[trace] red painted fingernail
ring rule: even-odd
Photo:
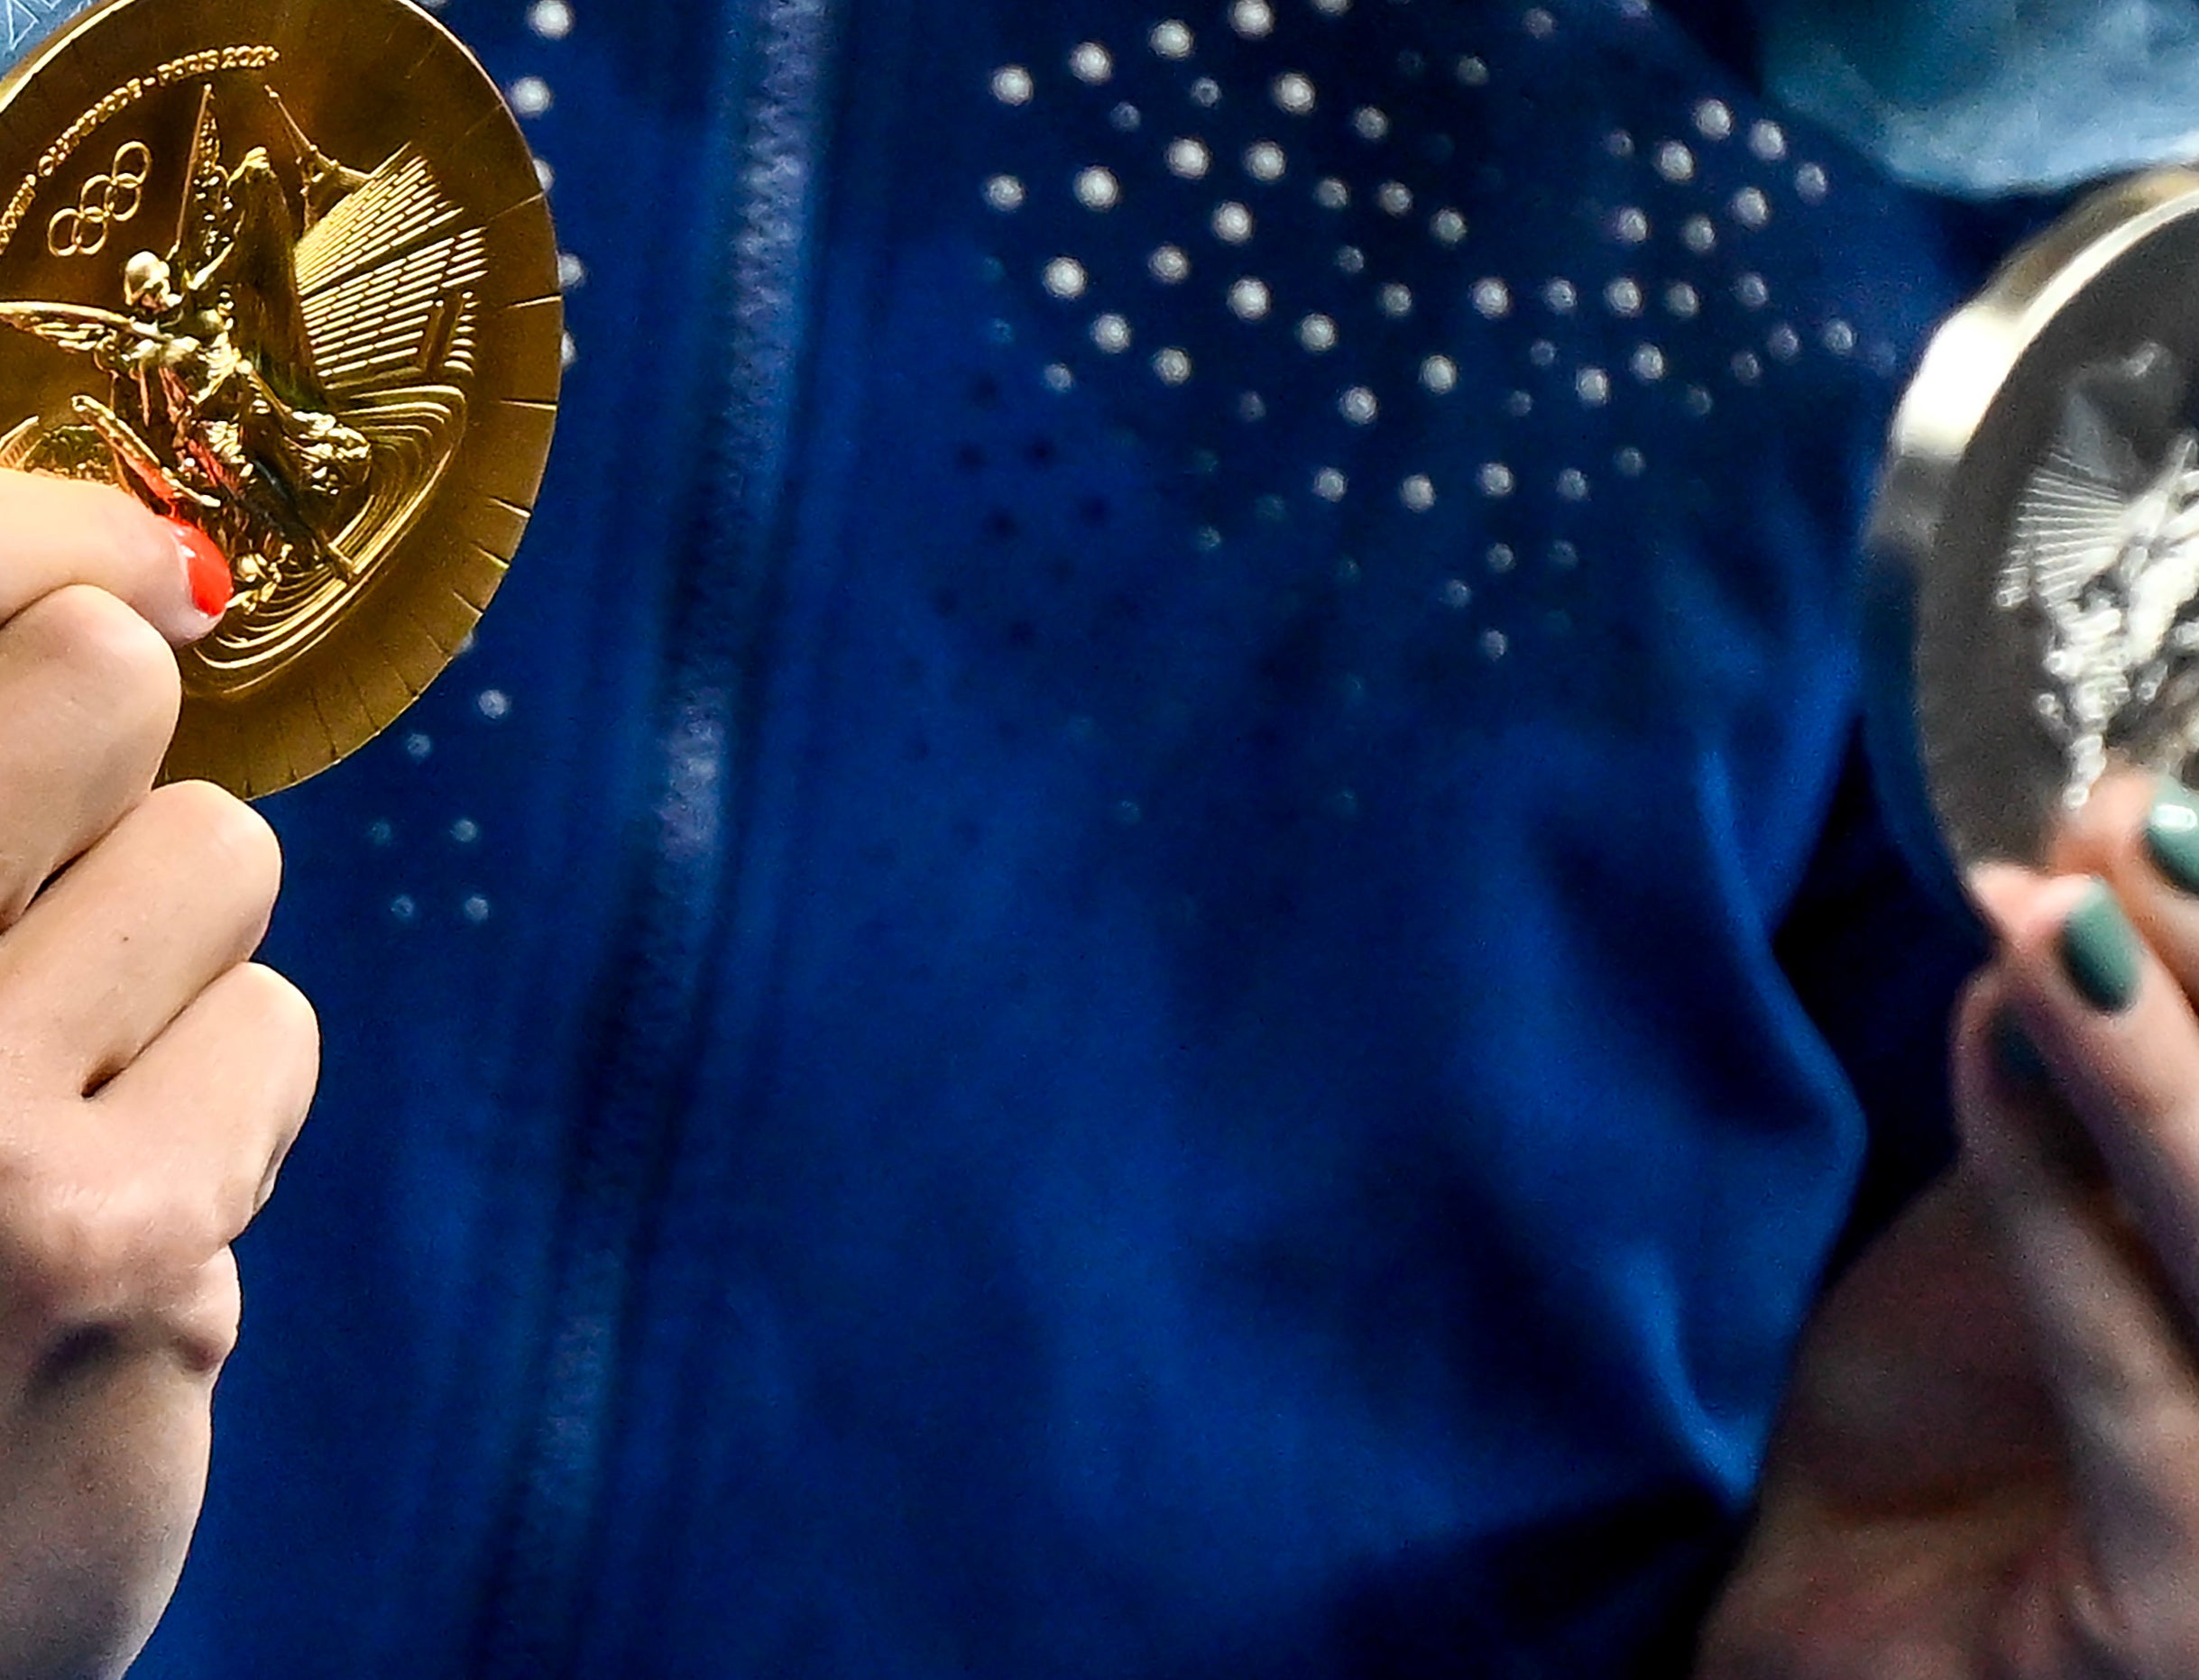
[[[197,527],[183,519],[163,516],[185,565],[192,600],[198,610],[209,619],[218,619],[229,604],[235,586],[230,564],[212,538]]]

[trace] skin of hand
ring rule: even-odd
[[[143,1644],[173,1588],[204,1490],[213,1382],[237,1335],[240,1291],[229,1246],[263,1202],[311,1100],[319,1049],[313,1014],[294,987],[249,959],[264,931],[279,881],[280,853],[263,821],[230,795],[205,785],[152,785],[177,718],[180,687],[173,650],[214,624],[195,604],[185,558],[169,528],[119,492],[0,472],[0,1680],[73,1680],[120,1674]]]
[[[1973,883],[2001,944],[1958,1010],[1953,1066],[1962,1158],[1829,1294],[1810,1330],[1767,1465],[1756,1529],[1701,1643],[1698,1680],[2189,1680],[2199,1674],[2199,874],[2180,886],[2148,833],[2177,802],[2132,776],[2102,785],[2044,873],[1994,865]]]

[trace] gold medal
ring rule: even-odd
[[[230,561],[236,592],[217,630],[182,656],[185,703],[165,775],[212,779],[247,797],[275,792],[325,768],[390,724],[456,654],[501,581],[538,492],[555,416],[563,334],[554,238],[529,151],[492,83],[447,31],[404,0],[108,0],[66,24],[0,80],[0,465],[108,481],[210,536]]]
[[[1900,406],[1873,522],[1882,596],[1898,603],[1898,677],[1876,698],[1912,737],[1933,818],[1955,862],[1964,868],[1992,858],[2047,864],[2066,816],[2082,807],[2104,774],[2120,767],[2188,776],[2199,754],[2199,172],[2163,170],[2097,193],[2010,259],[1982,295],[1940,328]],[[1886,764],[1898,802],[1908,766]]]

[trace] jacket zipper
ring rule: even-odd
[[[697,1053],[709,966],[739,854],[747,705],[766,629],[797,390],[805,346],[809,257],[838,14],[845,0],[732,0],[731,37],[742,55],[731,131],[737,147],[716,439],[703,482],[709,499],[693,518],[682,552],[654,719],[649,798],[632,833],[636,881],[593,1038],[598,1047],[571,1139],[549,1287],[511,1502],[489,1567],[472,1673],[500,1680],[540,1680],[571,1672],[575,1657],[639,1270],[674,1173]]]

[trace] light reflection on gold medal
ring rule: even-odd
[[[110,481],[210,534],[232,561],[237,593],[219,629],[183,657],[186,704],[165,774],[214,779],[247,796],[273,792],[325,768],[391,722],[459,650],[516,549],[538,486],[555,414],[562,330],[554,240],[529,151],[491,81],[439,24],[402,0],[115,0],[84,14],[0,82],[0,464]]]

